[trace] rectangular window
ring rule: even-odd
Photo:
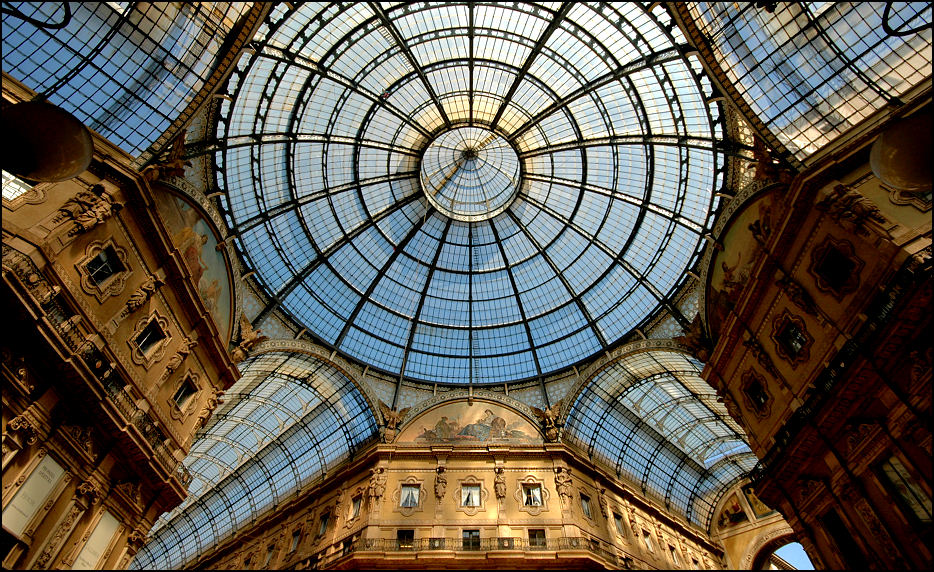
[[[669,550],[671,555],[671,559],[674,565],[676,566],[680,566],[680,561],[675,547],[671,545],[669,545]]]
[[[301,530],[294,530],[292,536],[292,540],[289,552],[296,552],[301,536]]]
[[[351,510],[351,514],[350,518],[353,519],[358,517],[360,512],[362,501],[362,496],[357,496],[352,499]]]
[[[243,570],[247,570],[251,569],[252,561],[252,554],[246,556],[243,562],[242,568]]]
[[[141,352],[145,355],[161,341],[166,337],[164,333],[156,320],[151,320],[137,336],[135,341]]]
[[[322,514],[319,521],[319,525],[318,536],[322,536],[326,533],[329,521],[329,513],[325,512],[327,513]]]
[[[414,546],[414,530],[410,529],[401,529],[397,531],[397,547],[400,549],[411,550]]]
[[[613,513],[615,525],[617,531],[620,535],[625,537],[625,531],[623,521],[623,519],[621,515],[617,513]]]
[[[581,492],[580,497],[581,505],[583,513],[587,518],[592,518],[592,515],[590,505],[590,497],[582,493]]]
[[[545,533],[544,529],[528,529],[529,544],[530,548],[544,548],[546,545],[546,540]]]
[[[400,504],[401,507],[417,507],[419,503],[420,486],[416,484],[414,485],[407,485],[403,484],[401,489]]]
[[[96,285],[100,286],[115,275],[125,270],[116,253],[113,246],[107,246],[96,256],[88,262],[85,266],[91,280]]]
[[[522,484],[524,504],[526,506],[542,506],[542,499],[541,484]]]
[[[462,485],[462,506],[467,507],[480,507],[480,485],[471,485]]]
[[[654,542],[651,537],[651,534],[647,531],[643,530],[643,540],[646,548],[650,554],[655,552]]]
[[[188,403],[191,398],[197,391],[197,389],[192,382],[190,378],[186,377],[178,388],[173,397],[174,402],[179,409],[183,409]]]
[[[263,567],[268,568],[273,556],[275,549],[275,545],[268,545],[267,551]]]
[[[877,470],[881,480],[909,516],[913,516],[919,522],[926,525],[931,523],[932,509],[932,500],[922,489],[906,468],[897,457],[893,456],[882,463]]]
[[[480,539],[479,530],[463,530],[462,534],[463,542],[463,550],[480,550]]]

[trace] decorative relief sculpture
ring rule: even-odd
[[[383,441],[387,443],[392,442],[395,438],[398,432],[398,427],[411,407],[407,407],[397,411],[391,408],[379,399],[378,403],[384,422],[384,426],[382,430]]]
[[[184,336],[181,341],[176,352],[168,361],[162,379],[165,380],[181,366],[194,347],[198,344],[197,340],[193,340],[187,336]]]
[[[211,393],[204,407],[200,412],[195,427],[195,431],[200,430],[207,422],[213,413],[213,412],[219,405],[224,403],[223,399],[220,398],[226,393],[211,386]]]
[[[887,219],[876,205],[857,191],[845,185],[839,184],[834,187],[832,192],[816,204],[817,210],[824,212],[840,224],[848,223],[857,235],[868,235],[867,223],[873,223],[883,225],[887,224]]]
[[[254,330],[251,323],[242,313],[240,318],[241,332],[241,340],[231,353],[231,358],[234,363],[239,363],[245,360],[252,348],[269,338],[264,335],[260,335],[262,330]]]
[[[434,481],[434,489],[435,495],[439,502],[443,499],[446,491],[447,479],[444,473],[445,469],[442,465],[436,468],[436,475]]]
[[[497,499],[504,499],[506,495],[507,486],[503,467],[496,467],[494,470],[495,474],[494,483],[494,491]]]
[[[810,315],[818,315],[818,307],[809,293],[796,281],[789,276],[784,276],[776,281],[776,285],[784,291],[784,292],[793,303]]]
[[[31,445],[35,444],[38,438],[38,432],[36,424],[26,412],[15,417],[8,422],[7,427],[8,431],[20,434],[22,442],[27,445]]]
[[[184,159],[185,151],[185,142],[186,130],[182,130],[173,142],[172,147],[165,159],[157,161],[143,169],[142,173],[143,177],[150,181],[164,180],[176,177],[184,177],[186,167],[191,167],[191,161]]]
[[[709,360],[712,349],[712,345],[710,339],[705,335],[704,326],[699,312],[692,321],[689,327],[682,336],[673,337],[673,340],[685,348],[692,354],[700,360],[705,362]]]
[[[165,283],[151,274],[144,283],[134,292],[130,296],[126,304],[127,313],[132,313],[140,308],[150,299],[157,289]]]
[[[367,489],[367,493],[370,503],[371,510],[376,507],[378,502],[385,492],[387,478],[383,467],[378,467],[371,469],[371,475]]]
[[[103,186],[98,184],[93,186],[90,190],[82,190],[77,192],[75,196],[67,200],[53,219],[54,224],[70,218],[75,224],[74,228],[69,232],[67,236],[75,236],[89,231],[105,221],[119,211],[123,205],[119,203],[115,203],[105,190]]]
[[[598,502],[600,509],[601,514],[605,519],[609,519],[609,504],[606,495],[606,488],[600,488],[598,495]]]
[[[566,468],[558,467],[555,470],[555,483],[557,491],[562,503],[562,508],[569,509],[571,505],[572,493],[572,486],[573,482],[570,476],[571,470]]]
[[[559,436],[560,417],[562,400],[558,400],[553,404],[545,408],[544,410],[533,407],[530,408],[538,415],[544,429],[544,434],[547,441],[556,442]]]
[[[780,376],[770,356],[766,352],[760,343],[755,339],[751,338],[743,341],[743,346],[749,349],[750,352],[757,361],[767,372],[776,377]]]

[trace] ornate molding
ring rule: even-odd
[[[874,228],[884,231],[888,220],[878,207],[870,200],[851,187],[842,184],[838,184],[833,187],[832,191],[814,205],[817,210],[825,213],[842,226],[851,228],[856,235],[868,236],[870,228]]]
[[[487,509],[487,500],[489,496],[489,491],[485,486],[483,480],[473,475],[468,476],[458,480],[458,487],[453,491],[452,496],[455,502],[455,511],[463,512],[469,516],[473,516],[480,512],[485,512]],[[479,487],[479,506],[466,506],[462,504],[462,490],[465,485]]]
[[[774,345],[777,353],[780,357],[789,362],[794,369],[801,363],[807,363],[810,357],[810,349],[815,339],[808,333],[806,325],[803,319],[799,316],[793,314],[787,310],[785,310],[773,319],[770,338]],[[792,326],[801,334],[803,341],[799,350],[794,354],[789,354],[786,347],[781,341],[781,337],[786,328]]]
[[[422,512],[424,505],[424,499],[427,493],[424,486],[424,481],[413,476],[409,476],[404,479],[400,480],[398,486],[391,495],[391,499],[394,504],[393,512],[397,512],[407,518],[416,512]],[[402,493],[403,485],[416,486],[419,492],[416,506],[402,506]]]
[[[552,495],[545,485],[544,479],[539,478],[534,475],[530,474],[525,477],[517,480],[515,489],[512,496],[517,501],[518,510],[528,513],[531,516],[537,516],[543,512],[549,510],[548,503]],[[524,485],[539,485],[541,493],[541,505],[526,505],[524,495]]]
[[[169,320],[158,313],[158,311],[154,311],[149,315],[138,320],[133,332],[128,337],[126,343],[130,348],[132,361],[146,369],[150,368],[164,357],[167,348],[172,337],[171,332],[168,326]],[[155,343],[157,345],[148,352],[144,354],[136,342],[137,337],[141,334],[144,329],[152,321],[157,322],[165,337],[161,340]]]
[[[77,261],[74,265],[80,278],[79,283],[81,290],[92,296],[100,303],[110,297],[118,295],[124,290],[128,278],[132,272],[128,259],[127,250],[117,245],[113,238],[91,242],[86,246],[83,258]],[[91,276],[87,269],[88,263],[110,246],[125,269],[116,273],[104,282],[99,284],[92,280]]]

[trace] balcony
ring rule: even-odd
[[[445,560],[444,567],[460,567],[448,561],[460,561],[464,567],[494,568],[505,567],[524,567],[518,561],[534,560],[532,567],[559,568],[591,568],[603,566],[608,569],[630,569],[634,560],[620,551],[614,546],[600,540],[575,537],[549,538],[530,542],[528,538],[506,537],[491,537],[474,539],[436,537],[408,540],[361,538],[349,543],[344,540],[336,542],[308,558],[304,563],[307,567],[317,569],[370,568],[397,568],[401,566],[436,568],[440,560]],[[425,560],[423,564],[414,565],[413,560]],[[501,561],[493,566],[490,561]]]

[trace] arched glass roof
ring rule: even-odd
[[[376,438],[377,430],[374,414],[353,382],[333,366],[308,355],[280,352],[257,355],[240,364],[241,378],[224,396],[225,403],[217,410],[183,462],[193,476],[185,503],[160,517],[150,533],[151,539],[136,556],[132,566],[138,569],[175,569],[294,494],[298,489],[323,479],[330,469],[349,458],[360,448]]]
[[[709,228],[723,178],[722,123],[718,103],[707,103],[711,86],[664,9],[636,3],[308,3],[277,5],[229,81],[230,101],[221,102],[216,142],[205,147],[214,154],[223,210],[243,255],[272,300],[255,321],[280,308],[323,343],[389,375],[437,383],[501,383],[540,377],[566,368],[612,346],[668,302],[697,258],[702,234]],[[432,151],[433,140],[454,148],[446,154]]]
[[[932,6],[930,2],[780,2],[772,13],[749,2],[690,2],[688,6],[701,31],[710,39],[724,71],[755,113],[795,157],[802,160],[884,106],[897,103],[908,90],[926,78],[930,81],[932,61]]]
[[[564,440],[587,452],[590,458],[616,470],[618,474],[641,486],[643,493],[662,501],[669,510],[708,529],[721,493],[753,468],[757,459],[747,444],[744,432],[729,415],[708,383],[699,376],[704,365],[685,354],[669,350],[657,349],[627,355],[600,370],[581,391],[569,410],[563,436]]]
[[[3,2],[3,70],[39,94],[47,94],[50,102],[63,108],[132,156],[139,156],[155,142],[193,99],[215,68],[225,37],[253,4],[244,2]]]

